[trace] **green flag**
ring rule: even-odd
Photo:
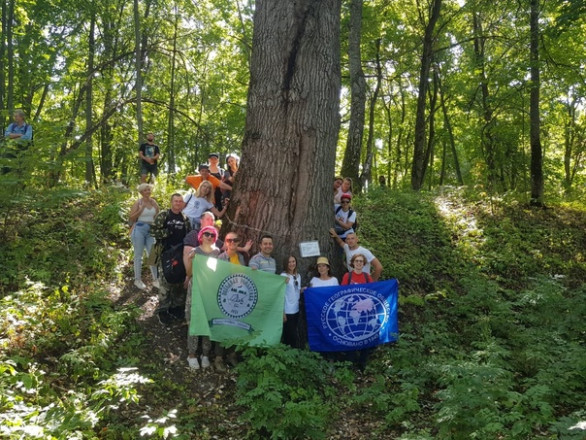
[[[283,320],[285,277],[267,273],[202,255],[194,255],[193,266],[191,319],[188,335],[202,335],[209,336],[211,340],[222,342],[237,339],[247,339],[250,345],[256,346],[273,345],[280,343]]]

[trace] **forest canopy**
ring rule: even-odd
[[[537,150],[543,153],[542,170],[547,195],[571,191],[584,183],[584,152],[586,148],[585,83],[584,79],[586,19],[581,2],[552,1],[536,4],[537,28],[531,29],[531,2],[443,1],[352,1],[343,2],[341,14],[341,126],[338,139],[338,169],[368,185],[383,175],[391,187],[432,188],[441,185],[480,185],[493,193],[515,190],[529,194],[532,182],[531,159]],[[34,152],[26,162],[27,172],[18,178],[35,183],[87,185],[97,187],[108,181],[135,182],[138,174],[137,149],[146,132],[153,131],[162,151],[161,165],[171,181],[180,181],[214,150],[224,155],[239,150],[244,134],[252,43],[254,1],[183,1],[169,2],[109,0],[103,1],[6,1],[2,2],[2,35],[0,43],[0,125],[6,130],[14,109],[23,109],[34,129]],[[531,111],[531,99],[538,90],[538,108]],[[537,132],[531,130],[532,115],[539,116]],[[536,36],[535,54],[530,52],[531,35]],[[540,135],[538,150],[532,136]],[[16,179],[2,176],[7,184]]]

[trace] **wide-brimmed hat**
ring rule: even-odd
[[[330,264],[328,259],[329,258],[321,256],[323,257],[318,257],[316,265],[322,264],[327,264],[325,265],[330,266]]]

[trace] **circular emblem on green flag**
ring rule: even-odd
[[[217,296],[218,305],[224,314],[231,318],[241,318],[246,316],[252,312],[256,305],[258,298],[258,292],[256,286],[251,278],[244,274],[232,274],[224,279],[219,286]]]

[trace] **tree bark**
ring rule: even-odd
[[[90,26],[88,38],[88,52],[87,75],[86,108],[85,112],[86,120],[86,130],[92,126],[93,116],[93,82],[94,68],[95,46],[95,14],[92,13],[90,19]],[[86,185],[97,184],[94,180],[93,157],[93,140],[92,136],[89,136],[86,142],[85,159],[85,177]],[[92,10],[94,4],[92,1]]]
[[[0,34],[0,127],[3,135],[6,124],[5,102],[6,90],[6,76],[5,71],[6,67],[5,62],[6,43],[7,17],[7,8],[6,1],[2,1],[1,6],[1,26],[3,31]]]
[[[543,206],[544,186],[542,148],[540,138],[540,114],[539,110],[540,98],[540,77],[539,54],[539,0],[531,0],[530,3],[530,73],[531,77],[530,98],[530,137],[531,159],[531,205],[536,206]]]
[[[138,131],[137,150],[140,145],[143,138],[143,125],[142,102],[142,59],[141,40],[140,25],[139,4],[138,0],[134,0],[133,7],[135,39],[135,56],[136,78],[135,88],[136,98],[136,112]]]
[[[425,112],[428,87],[428,82],[433,53],[433,43],[435,26],[440,16],[441,4],[441,0],[433,0],[430,10],[429,20],[426,26],[423,40],[423,44],[419,82],[415,128],[415,137],[412,168],[411,179],[411,186],[413,190],[420,190],[423,185],[427,163],[426,159],[426,129],[425,131],[426,119]]]
[[[341,172],[342,176],[351,178],[354,183],[354,191],[360,190],[361,184],[359,177],[359,168],[361,156],[363,135],[365,119],[366,90],[367,86],[361,62],[361,39],[362,17],[363,0],[351,0],[350,9],[350,23],[348,48],[349,66],[351,89],[351,104],[349,129],[347,143],[342,165]]]
[[[6,39],[7,53],[8,81],[6,93],[6,106],[9,111],[14,111],[14,57],[13,34],[14,8],[14,0],[9,0],[8,5],[8,12],[6,22]]]
[[[177,49],[178,27],[179,15],[176,5],[175,8],[175,14],[173,40],[173,49],[171,63],[171,68],[170,83],[169,87],[170,91],[169,100],[169,104],[170,108],[168,116],[167,137],[167,143],[166,147],[167,153],[168,179],[171,179],[175,172],[175,149],[174,140],[175,136],[174,123],[175,91],[175,79],[176,65]]]
[[[333,256],[333,243],[327,234],[334,217],[331,186],[334,175],[335,155],[339,125],[340,61],[339,33],[341,4],[339,0],[300,0],[296,2],[259,0],[256,4],[246,123],[242,149],[242,159],[225,225],[227,229],[239,231],[240,236],[257,241],[264,232],[274,236],[275,250],[273,254],[280,270],[283,258],[291,254],[299,256],[299,242],[317,239],[322,254]],[[299,259],[300,274],[305,275],[307,267],[315,262],[315,258]]]
[[[363,170],[361,176],[360,175],[361,186],[364,187],[372,181],[372,166],[374,154],[374,127],[376,103],[377,102],[382,82],[382,69],[380,57],[380,46],[381,40],[377,39],[375,43],[376,55],[376,85],[370,101],[369,112],[369,128],[366,146],[367,146],[366,153],[366,157],[363,166]]]

